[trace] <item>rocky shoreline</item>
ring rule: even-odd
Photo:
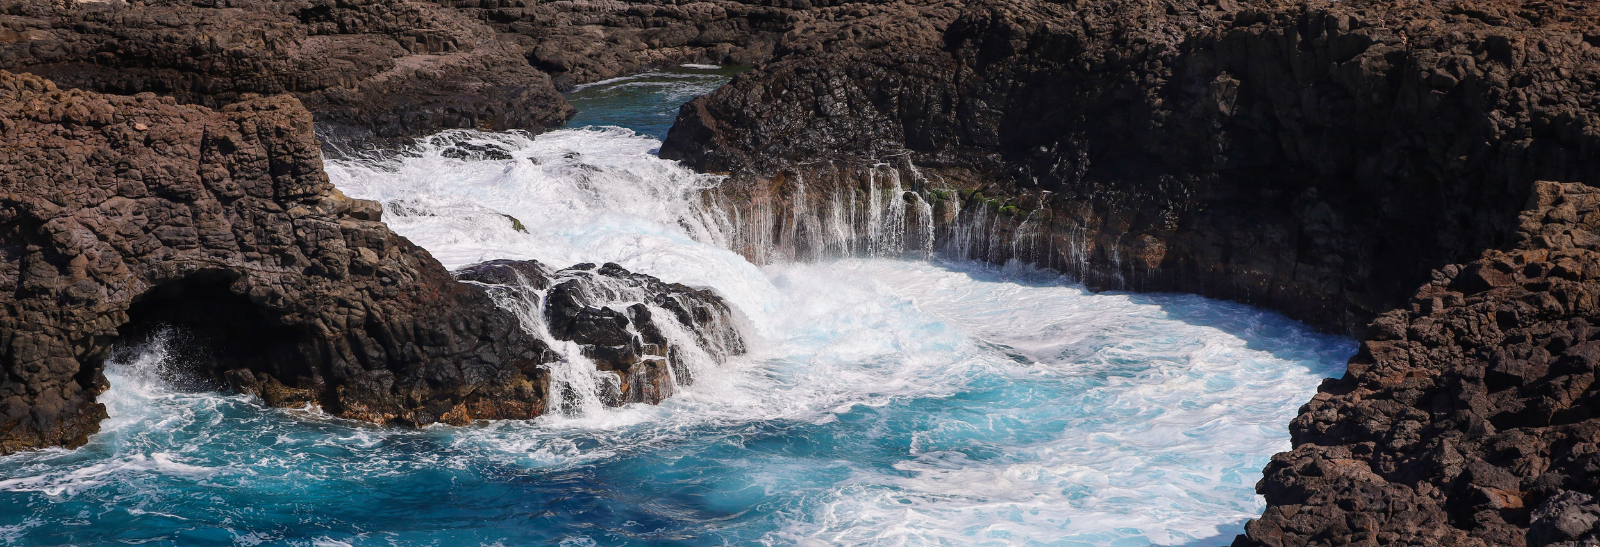
[[[744,351],[727,306],[715,295],[609,266],[582,265],[555,273],[534,262],[480,264],[452,275],[425,251],[385,227],[378,203],[344,197],[328,183],[308,112],[291,96],[247,96],[216,111],[149,94],[127,97],[60,89],[44,78],[0,72],[0,125],[6,136],[0,155],[0,234],[4,376],[0,381],[0,452],[83,444],[107,415],[95,397],[106,388],[104,362],[119,341],[146,339],[176,326],[206,361],[187,364],[193,376],[208,376],[275,406],[318,405],[330,415],[378,423],[420,425],[534,417],[553,407],[548,364],[561,358],[551,344],[565,341],[618,379],[605,403],[658,402],[689,378],[683,360],[692,345],[718,359]],[[669,340],[661,331],[667,321],[700,340]],[[640,302],[625,315],[608,308],[617,301]],[[502,300],[506,291],[520,292],[517,303]]]
[[[1364,340],[1345,377],[1327,382],[1291,425],[1294,450],[1276,456],[1257,487],[1269,506],[1235,545],[1588,545],[1600,540],[1600,399],[1595,390],[1596,299],[1600,288],[1600,118],[1600,9],[1587,3],[1498,0],[1423,1],[1113,0],[830,3],[303,0],[0,1],[0,236],[0,366],[0,451],[82,444],[103,417],[101,367],[117,341],[155,335],[159,323],[202,328],[201,344],[264,332],[255,343],[213,347],[217,361],[197,364],[220,382],[279,406],[315,402],[336,416],[407,425],[533,416],[553,406],[546,366],[564,343],[618,378],[606,402],[658,402],[691,377],[683,344],[692,342],[712,360],[744,350],[727,308],[715,295],[602,265],[554,271],[538,263],[488,263],[453,273],[380,223],[381,209],[331,189],[319,158],[454,128],[545,131],[572,116],[562,90],[650,68],[692,61],[757,65],[718,91],[685,105],[660,154],[730,180],[704,197],[748,220],[733,248],[757,260],[953,249],[971,259],[1028,261],[1072,274],[1094,289],[1189,292],[1252,303]],[[869,237],[826,241],[820,229],[843,203],[896,204]],[[672,321],[696,338],[675,342],[657,322]],[[538,302],[539,314],[511,313],[511,301]],[[606,305],[622,301],[648,303],[623,313]]]
[[[1600,331],[1593,324],[1600,310],[1600,189],[1576,183],[1539,182],[1521,219],[1517,244],[1507,251],[1489,250],[1479,260],[1438,269],[1407,306],[1379,316],[1343,378],[1326,381],[1290,426],[1295,450],[1275,455],[1257,489],[1270,503],[1262,518],[1250,523],[1236,545],[1375,544],[1436,545],[1589,545],[1600,539],[1600,507],[1594,496],[1600,489],[1600,394],[1594,382],[1600,362]]]
[[[720,0],[682,5],[666,1],[596,4],[571,2],[350,0],[209,0],[196,2],[171,0],[0,0],[0,70],[33,73],[62,86],[123,95],[152,92],[184,102],[215,108],[241,100],[244,94],[293,94],[313,113],[326,153],[342,154],[373,146],[393,146],[446,129],[519,130],[538,132],[562,125],[574,112],[561,94],[577,85],[680,63],[754,64],[768,59],[779,36],[808,15],[806,10]]]
[[[1094,289],[1191,292],[1269,307],[1325,329],[1354,333],[1366,340],[1345,378],[1328,381],[1291,427],[1295,450],[1276,456],[1258,487],[1270,505],[1235,545],[1583,545],[1597,541],[1600,413],[1587,342],[1600,284],[1591,276],[1593,188],[1600,180],[1600,34],[1600,11],[1588,4],[1513,2],[1078,2],[901,3],[827,8],[778,42],[772,61],[684,107],[660,155],[732,177],[711,199],[757,222],[737,249],[758,261],[827,253],[839,205],[903,199],[901,239],[856,245],[896,253],[938,248],[989,261],[1023,260],[1069,272]]]
[[[706,171],[733,173],[746,196],[770,193],[774,202],[790,202],[792,190],[772,181],[804,178],[813,197],[823,186],[864,187],[867,166],[887,162],[922,200],[970,214],[980,203],[1001,219],[1002,239],[1031,238],[1035,243],[973,257],[1003,262],[1013,256],[1070,272],[1092,288],[1190,292],[1269,307],[1329,331],[1358,332],[1378,314],[1402,304],[1433,269],[1509,244],[1533,180],[1593,181],[1600,177],[1600,122],[1592,108],[1600,88],[1600,51],[1590,33],[1600,14],[1584,5],[1532,20],[1502,13],[1516,2],[1400,7],[1388,3],[1186,2],[1155,4],[1008,1],[837,7],[784,37],[772,61],[684,108],[661,153]]]

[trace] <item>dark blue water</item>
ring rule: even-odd
[[[248,397],[183,391],[163,380],[167,348],[156,343],[107,371],[114,387],[102,397],[112,416],[85,448],[0,456],[0,545],[37,545],[1069,545],[1226,544],[1263,505],[1252,489],[1271,453],[1288,448],[1287,423],[1323,377],[1340,373],[1355,345],[1257,309],[1190,296],[1090,294],[1052,273],[957,263],[866,260],[758,267],[695,238],[663,211],[691,206],[691,189],[707,181],[647,154],[655,140],[614,129],[561,131],[534,138],[495,135],[518,159],[471,161],[424,153],[391,164],[329,163],[334,182],[353,195],[406,202],[431,214],[389,219],[392,226],[453,265],[498,256],[619,262],[632,269],[718,290],[744,314],[753,355],[695,374],[701,381],[661,406],[636,405],[567,417],[414,430],[382,428],[330,418],[314,410],[267,409]],[[640,112],[668,110],[684,97],[657,90],[584,115],[595,125],[621,125]],[[501,213],[524,218],[527,233],[512,230]]]

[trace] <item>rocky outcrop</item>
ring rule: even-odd
[[[274,0],[53,2],[9,0],[0,3],[0,70],[28,72],[54,80],[58,85],[126,95],[150,92],[213,108],[237,102],[245,94],[294,93],[314,114],[320,133],[336,145],[399,140],[453,128],[542,130],[562,125],[573,112],[545,74],[529,65],[520,48],[489,27],[457,11],[432,4],[399,0]]]
[[[1078,0],[856,5],[820,8],[775,46],[774,61],[685,106],[660,153],[706,171],[733,172],[735,203],[785,203],[761,239],[779,249],[817,246],[789,226],[826,225],[831,208],[820,195],[857,196],[857,217],[881,218],[859,203],[888,203],[886,176],[898,177],[910,200],[931,209],[938,245],[989,260],[1019,258],[1071,272],[1091,287],[1192,292],[1267,306],[1327,329],[1352,332],[1406,299],[1431,270],[1509,244],[1533,180],[1600,180],[1600,123],[1594,112],[1600,68],[1597,8],[1590,4],[1466,1],[1445,3],[1224,1],[1125,2]]]
[[[728,358],[746,351],[731,309],[711,291],[666,283],[647,275],[632,273],[615,264],[580,264],[551,273],[538,262],[497,260],[463,268],[456,277],[493,287],[504,308],[524,308],[536,312],[527,322],[530,330],[543,333],[551,340],[571,343],[577,354],[593,362],[597,371],[614,375],[596,384],[600,391],[594,395],[604,404],[615,405],[638,402],[658,404],[681,386],[693,385],[695,371],[721,364]],[[565,399],[578,400],[582,394],[562,393]],[[566,391],[581,388],[568,385]],[[557,406],[571,406],[570,400]]]
[[[1425,545],[1590,545],[1600,536],[1600,506],[1592,497],[1600,488],[1600,323],[1600,189],[1581,184],[1538,183],[1528,210],[1521,215],[1520,241],[1511,251],[1488,250],[1478,261],[1438,269],[1407,306],[1381,315],[1343,379],[1327,380],[1290,426],[1295,450],[1274,456],[1257,488],[1270,505],[1235,545],[1382,544]]]
[[[767,60],[780,36],[810,16],[810,5],[720,0],[689,2],[650,0],[619,2],[531,2],[519,0],[434,0],[483,20],[519,46],[531,64],[550,74],[561,90],[652,68],[688,63],[750,65]]]
[[[618,316],[610,300],[574,296],[533,308],[505,298],[509,269],[530,280],[518,290],[542,291],[547,278],[538,264],[480,266],[462,272],[463,284],[424,251],[382,225],[378,204],[344,197],[327,182],[308,112],[293,98],[244,95],[216,111],[149,94],[124,97],[61,89],[43,78],[0,73],[0,299],[0,453],[35,447],[81,445],[106,415],[95,397],[107,387],[103,365],[115,347],[179,331],[187,372],[257,394],[274,406],[314,403],[335,416],[381,423],[422,424],[536,416],[549,409],[550,364],[580,352],[639,388],[609,402],[657,401],[673,387],[661,379],[683,351],[720,351],[723,356],[743,350],[728,310],[714,295],[606,266],[595,273],[555,274],[555,294],[600,294],[622,285],[645,308]],[[534,327],[541,312],[553,318],[587,318],[550,339]],[[684,347],[684,340],[705,341],[709,350]]]
[[[35,73],[69,87],[126,95],[150,92],[214,108],[237,101],[242,94],[293,93],[311,110],[330,152],[344,153],[369,144],[389,145],[450,128],[541,131],[564,124],[573,111],[558,91],[651,68],[687,63],[752,64],[769,59],[781,35],[811,17],[812,6],[719,0],[687,3],[646,0],[622,2],[526,2],[522,0],[130,0],[0,0],[0,70]]]

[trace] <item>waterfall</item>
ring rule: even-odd
[[[706,190],[692,215],[700,226],[715,227],[716,233],[695,234],[697,240],[730,248],[756,263],[815,261],[854,257],[931,259],[943,250],[956,257],[981,259],[1006,236],[989,232],[1003,225],[989,221],[990,215],[981,206],[962,213],[942,246],[935,193],[955,194],[955,188],[933,188],[914,168],[909,170],[880,161],[860,170],[828,168],[745,182],[731,182]]]
[[[695,310],[698,305],[679,294],[653,291],[638,277],[618,277],[590,269],[573,268],[554,273],[544,290],[520,272],[514,272],[515,282],[505,285],[480,283],[499,306],[514,313],[525,330],[541,339],[559,359],[540,366],[550,372],[546,414],[573,416],[592,414],[605,407],[624,404],[624,392],[641,393],[646,374],[601,369],[596,361],[585,355],[583,345],[553,336],[547,318],[553,313],[550,292],[562,286],[584,307],[608,309],[631,319],[627,333],[644,342],[645,359],[658,358],[666,360],[668,380],[661,387],[661,397],[670,396],[677,386],[685,386],[744,349],[733,324],[715,313],[695,314],[692,318],[663,306],[657,298],[668,298],[677,310]],[[644,330],[660,335],[666,342],[662,348],[650,344]],[[702,323],[696,329],[685,321]]]

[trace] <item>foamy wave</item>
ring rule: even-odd
[[[636,271],[718,290],[751,321],[752,352],[720,366],[660,405],[636,405],[465,427],[440,426],[417,430],[369,427],[311,413],[267,409],[246,397],[184,391],[159,374],[168,347],[157,344],[126,355],[107,371],[114,387],[102,397],[112,417],[86,447],[0,457],[0,498],[44,516],[42,523],[76,519],[82,503],[129,508],[121,525],[213,530],[222,541],[341,545],[681,542],[826,545],[1051,544],[1174,544],[1229,535],[1262,507],[1252,488],[1268,456],[1289,446],[1285,425],[1322,377],[1337,373],[1353,345],[1259,310],[1187,296],[1088,293],[1059,275],[1025,268],[878,260],[758,266],[713,245],[692,204],[697,190],[719,182],[649,155],[658,142],[626,131],[587,129],[528,135],[449,132],[389,159],[328,161],[333,181],[348,194],[384,202],[390,225],[452,266],[493,258],[536,258],[558,267],[578,262],[617,262]],[[44,526],[18,518],[0,526],[0,542],[93,543],[111,536],[43,535]]]
[[[74,469],[28,477],[0,480],[0,490],[19,492],[40,492],[52,496],[71,496],[80,491],[116,481],[120,476],[142,473],[157,473],[170,476],[182,476],[190,478],[208,477],[215,473],[214,469],[186,464],[176,460],[173,454],[162,452],[148,454],[133,454],[111,462],[98,463]]]

